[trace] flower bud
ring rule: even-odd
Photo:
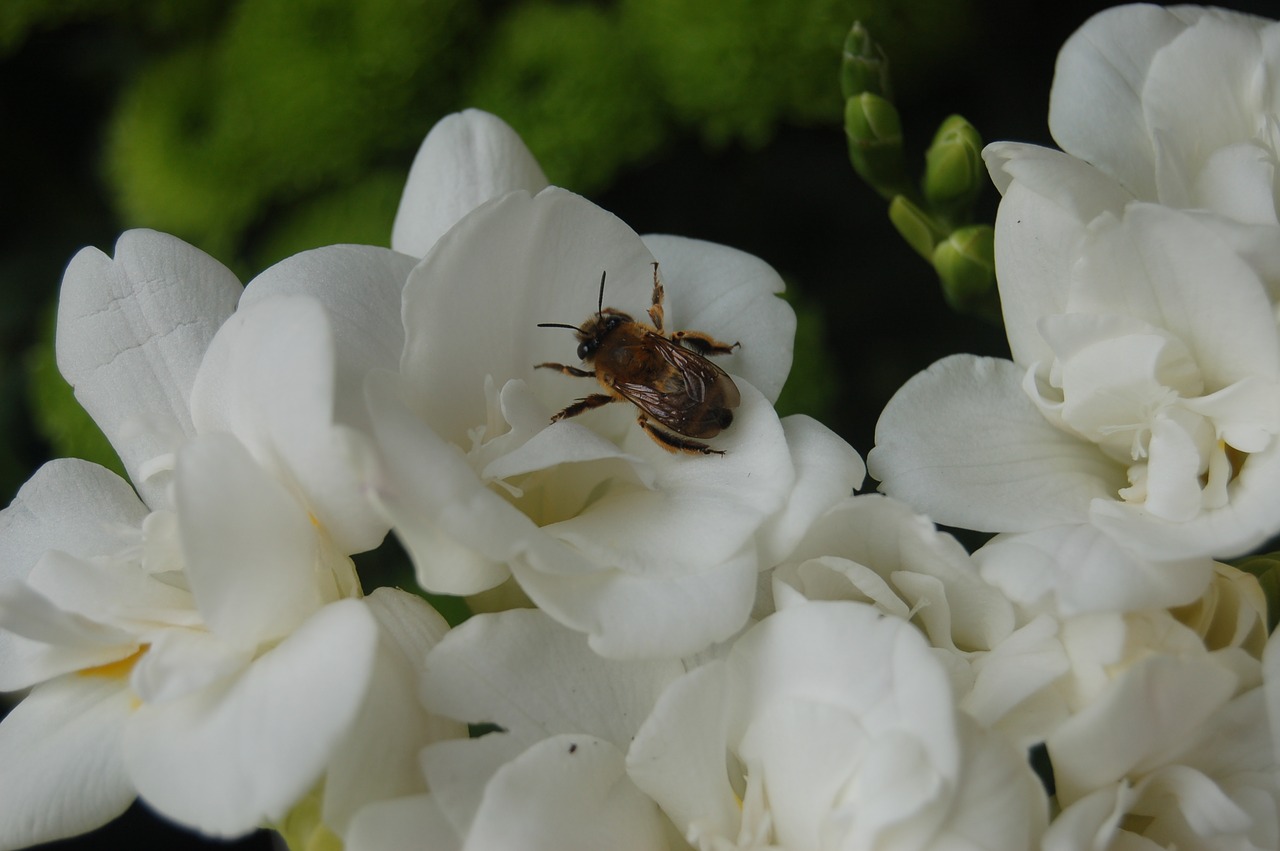
[[[879,44],[873,40],[860,22],[855,22],[844,42],[840,79],[843,93],[846,100],[864,93],[870,93],[887,98],[891,97],[889,72],[887,56]]]
[[[946,299],[957,310],[970,313],[981,309],[994,293],[995,276],[994,253],[994,231],[990,225],[971,225],[954,231],[933,250],[932,261],[941,281]]]
[[[859,175],[884,197],[888,199],[906,190],[907,185],[901,126],[898,112],[891,102],[876,94],[864,93],[851,98],[846,102],[845,126],[851,162]]]
[[[906,197],[901,194],[892,200],[888,213],[891,222],[906,242],[926,260],[933,262],[935,246],[944,236],[932,218]]]
[[[930,202],[958,209],[968,209],[987,182],[987,173],[981,156],[982,138],[969,122],[959,115],[952,115],[941,124],[926,155],[926,166],[923,184],[924,195]]]

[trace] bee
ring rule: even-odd
[[[723,450],[713,449],[700,439],[712,438],[733,423],[733,409],[740,404],[740,392],[728,374],[706,357],[731,353],[741,343],[725,344],[702,332],[684,330],[664,333],[664,289],[658,278],[658,263],[654,261],[651,306],[646,310],[653,325],[648,325],[617,309],[602,307],[606,271],[602,272],[597,310],[581,327],[560,323],[540,323],[538,327],[566,328],[577,332],[579,358],[590,370],[553,362],[535,364],[535,368],[553,369],[574,377],[594,377],[606,392],[591,394],[575,401],[552,417],[553,423],[614,402],[630,402],[639,409],[638,425],[667,451],[724,455]]]

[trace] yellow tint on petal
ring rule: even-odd
[[[110,678],[122,678],[127,677],[136,663],[149,649],[149,644],[143,644],[131,655],[115,661],[96,666],[80,669],[77,673],[82,676],[96,676]]]

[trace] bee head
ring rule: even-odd
[[[607,336],[620,326],[634,321],[631,316],[613,308],[603,308],[603,291],[606,273],[602,272],[597,310],[581,327],[562,323],[539,323],[538,327],[566,328],[574,331],[579,342],[577,353],[579,359],[585,362],[591,359]]]

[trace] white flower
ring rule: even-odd
[[[1094,16],[1066,41],[1059,55],[1050,97],[1049,125],[1054,138],[1066,152],[1101,169],[1137,197],[1175,207],[1210,210],[1244,223],[1277,225],[1275,170],[1280,152],[1280,127],[1275,119],[1280,105],[1280,70],[1275,66],[1273,51],[1280,28],[1274,21],[1221,9],[1186,6],[1167,8],[1135,4],[1108,9]]]
[[[513,574],[523,592],[558,621],[588,634],[596,651],[613,656],[681,656],[723,639],[742,628],[751,607],[761,555],[784,550],[813,517],[861,481],[862,462],[846,444],[814,421],[798,416],[781,423],[771,407],[789,370],[795,315],[777,296],[783,282],[764,262],[731,248],[671,236],[639,237],[615,217],[572,193],[549,187],[536,195],[513,191],[478,207],[437,238],[438,221],[417,246],[432,246],[403,287],[403,353],[397,374],[373,374],[367,387],[372,426],[384,460],[379,495],[427,590],[469,595],[499,586]],[[581,324],[598,309],[602,273],[606,274],[603,302],[644,320],[651,301],[655,259],[665,286],[665,328],[700,330],[741,347],[715,361],[731,375],[743,398],[731,425],[713,440],[722,456],[691,456],[662,449],[636,424],[637,408],[622,402],[550,425],[551,416],[579,397],[602,390],[593,382],[534,367],[543,362],[576,364],[577,340],[568,331],[536,327],[541,323]],[[527,155],[510,154],[511,137],[472,115],[432,132],[414,174],[451,173],[431,166],[452,127],[466,151],[490,150],[476,138],[493,131],[504,156],[457,155],[445,161],[513,168],[528,177]],[[454,176],[439,188],[444,209],[457,209],[521,180],[482,174],[469,183]],[[420,206],[409,197],[425,191],[425,178],[411,178],[400,218]]]
[[[431,793],[373,804],[357,815],[347,840],[348,851],[388,851],[409,847],[449,849],[662,849],[669,826],[655,804],[637,789],[625,772],[624,756],[627,746],[665,688],[685,671],[680,661],[618,661],[602,659],[590,650],[584,637],[535,611],[514,610],[491,615],[478,615],[449,633],[427,656],[422,683],[423,700],[433,713],[460,720],[497,725],[501,729],[470,740],[435,743],[421,753],[421,763]]]
[[[692,845],[700,849],[789,848],[916,849],[966,847],[1025,849],[1036,843],[1048,816],[1044,791],[1022,754],[1001,738],[987,732],[955,708],[946,673],[917,629],[901,619],[882,617],[873,607],[851,602],[814,602],[789,607],[765,618],[736,641],[725,658],[697,667],[668,688],[632,743],[626,762],[632,779],[661,805]]]
[[[957,705],[985,727],[1000,730],[1024,747],[1043,739],[1039,708],[1031,699],[1065,673],[1069,665],[1058,636],[1058,621],[1044,614],[1017,609],[997,587],[988,583],[960,544],[902,503],[877,494],[847,498],[816,521],[794,553],[773,571],[773,593],[779,610],[814,600],[844,600],[868,603],[889,616],[911,621],[921,630],[950,677]]]
[[[1087,707],[1056,729],[1047,742],[1062,810],[1045,836],[1045,851],[1124,848],[1237,849],[1260,851],[1280,845],[1280,761],[1275,743],[1276,714],[1266,701],[1275,697],[1275,638],[1270,640],[1263,668],[1237,653],[1227,659],[1185,648],[1180,652],[1160,652],[1140,658],[1118,672],[1100,672],[1105,683]]]
[[[1090,524],[1109,538],[1089,540],[1116,550],[1109,573],[1072,585],[1072,560],[1062,558],[1060,540],[1036,545],[1054,562],[1052,583],[1079,608],[1170,606],[1194,600],[1211,576],[1210,554],[1229,558],[1258,545],[1280,528],[1280,441],[1280,341],[1264,289],[1254,270],[1212,231],[1184,213],[1135,202],[1118,218],[1106,212],[1084,226],[1060,209],[1050,222],[1073,221],[1079,241],[1041,251],[1048,226],[1002,212],[997,224],[998,272],[1013,362],[959,355],[941,361],[903,386],[882,414],[869,464],[886,492],[906,500],[941,523],[987,531],[1029,532],[1047,539],[1073,536],[1080,524]],[[1148,561],[1183,561],[1151,582]],[[1024,222],[1034,231],[1024,244]]]
[[[137,793],[170,818],[214,835],[235,835],[281,817],[323,777],[326,820],[335,831],[372,795],[418,789],[422,781],[399,754],[460,728],[434,722],[397,683],[446,628],[436,612],[405,594],[384,590],[363,601],[348,553],[375,545],[387,529],[361,494],[359,437],[333,421],[343,408],[335,390],[334,339],[321,305],[300,297],[272,297],[232,315],[240,284],[213,260],[170,236],[134,230],[120,238],[114,260],[88,248],[70,264],[60,301],[58,363],[125,461],[144,499],[114,474],[84,461],[56,460],[39,470],[0,519],[0,689],[34,688],[0,726],[0,795],[9,803],[0,822],[0,847],[14,847],[81,832],[115,817]],[[370,779],[370,753],[388,754]]]
[[[983,151],[993,178],[1007,200],[1003,214],[1022,219],[1029,233],[1058,227],[1053,214],[1028,217],[1022,208],[1028,194],[1087,221],[1105,209],[1117,214],[1135,198],[1189,211],[1231,244],[1258,270],[1276,302],[1280,293],[1280,223],[1277,218],[1276,170],[1280,148],[1280,125],[1276,121],[1279,73],[1271,55],[1279,26],[1273,21],[1214,8],[1136,4],[1107,9],[1087,21],[1064,45],[1058,58],[1050,99],[1049,127],[1064,153],[1018,143],[996,142]],[[1038,250],[1052,251],[1069,243],[1065,233],[1045,240]]]

